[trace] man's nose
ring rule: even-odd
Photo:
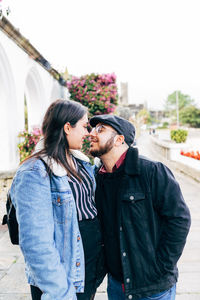
[[[92,129],[89,134],[91,136],[96,136],[96,132],[95,127],[93,128]]]

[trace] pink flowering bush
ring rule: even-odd
[[[20,161],[22,161],[30,155],[31,155],[33,151],[35,146],[39,140],[41,136],[41,132],[39,128],[34,128],[30,133],[26,130],[22,132],[19,133],[18,137],[22,138],[22,142],[19,143],[18,146],[20,157]]]
[[[91,73],[93,74],[81,76],[80,78],[76,77],[72,77],[71,81],[67,81],[67,86],[71,96],[70,97],[72,100],[77,101],[88,107],[90,115],[107,114],[111,113],[115,110],[117,103],[118,97],[116,81],[116,74],[97,74]]]

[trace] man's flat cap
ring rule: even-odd
[[[94,127],[99,123],[101,123],[109,125],[115,129],[119,134],[124,136],[125,141],[129,146],[134,142],[135,132],[135,128],[132,123],[120,117],[113,115],[103,114],[105,115],[99,115],[95,116],[90,119],[90,124],[93,128]]]

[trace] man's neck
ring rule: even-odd
[[[100,157],[105,168],[107,172],[112,173],[113,167],[114,167],[116,163],[124,152],[128,150],[128,147],[124,147],[120,148],[112,148],[112,150],[105,154]]]

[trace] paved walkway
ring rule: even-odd
[[[191,210],[192,220],[192,226],[184,252],[178,264],[180,273],[179,280],[177,287],[177,295],[176,300],[200,300],[200,196],[199,198],[200,190],[199,184],[187,177],[175,171],[174,173],[177,179],[180,184],[186,201]],[[0,225],[0,300],[30,300],[29,287],[26,282],[24,271],[24,262],[18,246],[14,246],[10,243],[7,230]],[[156,160],[156,154],[150,152],[150,146],[148,140],[148,135],[143,135],[138,141],[138,146],[141,153]],[[94,300],[107,300],[106,291],[106,283],[105,281],[101,287],[100,287]]]

